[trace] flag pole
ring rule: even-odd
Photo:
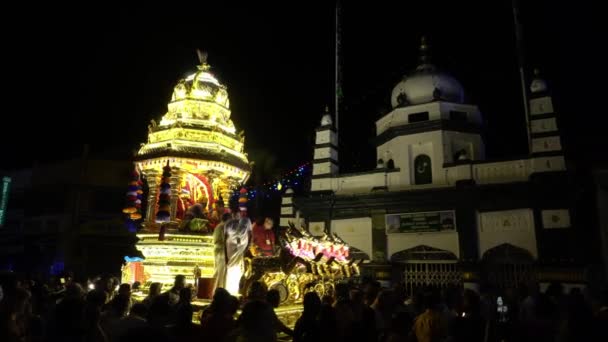
[[[518,64],[519,73],[521,85],[526,124],[526,128],[528,144],[528,149],[529,153],[532,153],[531,135],[530,128],[530,119],[528,97],[525,76],[525,60],[523,38],[523,29],[520,21],[519,4],[518,0],[512,0],[512,4],[514,23]]]
[[[340,37],[340,1],[338,0],[336,1],[335,16],[335,76],[335,99],[334,103],[335,107],[335,126],[336,132],[338,132],[339,126],[339,107],[341,94],[340,75]]]

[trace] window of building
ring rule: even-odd
[[[429,113],[427,112],[421,112],[417,113],[413,113],[408,115],[408,122],[411,123],[417,122],[428,121],[429,119]]]
[[[387,165],[387,169],[394,169],[395,167],[394,162],[391,158],[389,161],[388,159]]]
[[[462,111],[450,111],[449,116],[450,120],[455,121],[467,121],[467,113]]]
[[[432,169],[431,160],[429,156],[424,154],[421,154],[416,157],[414,161],[414,176],[415,184],[432,184]]]

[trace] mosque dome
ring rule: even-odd
[[[406,75],[393,89],[391,96],[391,104],[393,108],[401,106],[427,103],[438,100],[460,103],[464,103],[464,91],[462,86],[458,80],[447,74],[438,70],[434,65],[429,62],[427,54],[428,46],[423,36],[420,48],[421,55],[420,59],[421,63],[411,75]]]

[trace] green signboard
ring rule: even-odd
[[[6,209],[9,195],[11,179],[10,177],[3,177],[2,182],[2,190],[0,196],[0,226],[3,226],[6,216]]]
[[[455,229],[455,215],[454,211],[436,211],[434,212],[422,212],[412,213],[390,214],[386,215],[386,225],[387,233],[392,234],[397,233],[435,232]]]

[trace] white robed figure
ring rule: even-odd
[[[213,277],[215,281],[213,289],[213,294],[217,288],[225,288],[226,272],[226,247],[225,224],[230,220],[228,219],[224,220],[215,227],[213,235],[215,268]]]
[[[251,221],[245,216],[240,218],[227,221],[224,226],[225,246],[226,253],[225,280],[224,284],[225,288],[230,294],[235,295],[239,294],[239,285],[244,272],[244,257],[248,247],[252,228]]]

